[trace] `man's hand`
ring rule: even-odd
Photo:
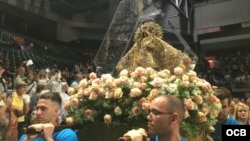
[[[54,131],[55,126],[51,123],[45,123],[43,124],[34,124],[29,126],[28,128],[32,128],[36,130],[36,132],[41,132],[41,135],[43,135],[46,141],[52,141],[53,139],[52,135]],[[39,135],[35,134],[37,135],[28,135],[27,139],[28,138],[29,139],[33,139],[37,137]]]

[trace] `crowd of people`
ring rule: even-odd
[[[92,63],[81,65],[75,65],[73,69],[69,70],[68,68],[62,69],[58,69],[57,65],[50,66],[48,70],[44,68],[40,69],[35,68],[26,61],[21,62],[17,69],[11,68],[10,61],[7,59],[1,58],[0,63],[0,128],[0,141],[14,141],[18,140],[22,141],[37,140],[50,140],[54,139],[59,140],[78,140],[76,131],[70,128],[54,133],[55,127],[61,124],[65,124],[66,111],[63,109],[63,105],[69,98],[67,91],[69,87],[76,87],[82,79],[87,78],[90,72],[95,72],[96,68]],[[179,134],[180,123],[183,118],[182,104],[177,98],[160,96],[153,101],[150,108],[151,111],[147,118],[149,125],[148,133],[153,134],[157,134],[157,136],[153,136],[152,140],[164,141],[166,137],[170,140],[186,140]],[[214,141],[220,141],[222,133],[220,132],[222,125],[228,124],[241,125],[249,125],[250,111],[249,113],[250,100],[241,99],[232,96],[231,90],[225,87],[214,87],[215,94],[220,100],[223,108],[218,116],[218,122],[215,126],[215,131],[212,135],[207,135],[207,138]],[[25,134],[24,127],[34,128],[38,132],[43,130],[43,137]],[[223,66],[221,58],[215,69],[220,67],[218,66]],[[176,108],[169,106],[169,102],[171,106],[175,102]],[[241,71],[241,67],[238,67],[238,71]],[[248,60],[247,55],[244,59]],[[231,75],[237,77],[237,75]],[[234,72],[233,70],[229,72]]]
[[[71,73],[66,67],[64,70],[59,70],[56,65],[52,66],[49,70],[43,69],[36,70],[33,65],[29,65],[27,61],[23,61],[16,70],[10,67],[8,59],[0,59],[0,97],[0,141],[18,141],[16,140],[24,141],[33,140],[34,137],[37,140],[42,140],[33,136],[22,136],[25,132],[24,127],[28,127],[29,125],[37,131],[43,131],[43,140],[52,140],[53,138],[57,140],[69,140],[73,141],[78,139],[75,131],[70,129],[57,131],[56,134],[52,134],[56,125],[60,125],[65,123],[66,112],[63,107],[65,101],[69,99],[67,92],[69,86],[73,87],[77,86],[79,81],[87,76],[89,72],[93,72],[92,67],[86,68],[79,66],[75,66]]]

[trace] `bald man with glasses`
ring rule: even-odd
[[[160,95],[153,100],[150,105],[150,112],[148,116],[147,115],[148,123],[148,133],[151,135],[155,135],[152,139],[152,140],[157,141],[185,141],[185,139],[181,137],[180,132],[180,125],[184,117],[184,105],[182,101],[177,97],[172,95]]]

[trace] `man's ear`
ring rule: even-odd
[[[180,118],[178,114],[177,113],[173,113],[172,116],[172,122],[179,123],[179,118]]]
[[[58,117],[60,114],[60,109],[56,109],[56,110],[55,112]]]

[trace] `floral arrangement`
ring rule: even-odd
[[[103,122],[110,126],[114,124],[114,126],[123,124],[131,129],[132,128],[147,128],[147,120],[146,118],[150,103],[155,96],[162,94],[168,94],[177,96],[183,100],[185,107],[185,118],[181,125],[181,133],[185,136],[194,136],[199,135],[203,132],[209,133],[214,130],[213,126],[216,122],[216,117],[219,112],[221,107],[220,102],[214,94],[211,84],[203,79],[198,78],[196,72],[192,71],[184,72],[181,67],[176,67],[172,73],[167,69],[157,71],[149,67],[147,68],[137,67],[134,71],[130,73],[125,69],[120,72],[118,77],[114,78],[111,74],[104,74],[99,77],[94,73],[90,74],[88,79],[82,79],[77,88],[69,88],[68,92],[71,96],[70,100],[65,103],[64,107],[68,113],[66,120],[67,124],[79,124],[84,125],[84,127],[90,126],[95,122]]]

